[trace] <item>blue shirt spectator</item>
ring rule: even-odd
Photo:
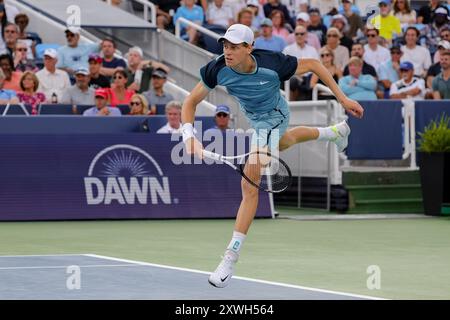
[[[393,65],[392,60],[388,60],[380,66],[379,73],[379,77],[380,81],[383,80],[388,80],[392,83],[393,83],[399,80],[399,76],[396,70]]]
[[[177,20],[181,17],[182,17],[190,21],[195,22],[202,24],[204,21],[204,12],[202,7],[194,4],[196,2],[193,0],[185,0],[184,5],[178,8],[173,19],[175,24]],[[185,29],[185,25],[181,24],[182,31],[183,30]]]
[[[0,100],[8,100],[8,101],[12,99],[13,98],[17,97],[16,92],[13,90],[4,89],[0,89]]]
[[[100,49],[99,44],[79,43],[80,35],[80,29],[75,27],[70,27],[65,31],[67,40],[67,45],[63,46],[58,49],[58,62],[56,66],[58,68],[63,69],[73,76],[73,71],[81,68],[89,68],[88,58],[91,53],[98,53]]]
[[[339,80],[339,85],[344,93],[351,99],[358,100],[376,100],[377,98],[375,91],[377,87],[377,82],[373,76],[369,75],[362,75],[362,60],[358,57],[352,57],[349,61],[348,65],[349,69],[349,75],[344,77]]]
[[[261,35],[255,41],[254,48],[258,49],[262,49],[279,52],[282,52],[286,46],[286,43],[284,39],[278,36],[272,35],[272,30],[273,28],[272,21],[267,18],[262,21],[261,26]]]
[[[105,112],[103,109],[98,109],[97,107],[93,107],[88,109],[83,112],[83,116],[95,116],[106,115],[102,113]],[[113,107],[106,106],[106,107],[109,113],[107,115],[114,116],[120,116],[122,115],[120,109]]]

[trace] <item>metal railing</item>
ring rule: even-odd
[[[156,26],[156,22],[157,12],[155,4],[154,4],[148,0],[130,0],[136,2],[137,2],[143,5],[143,16],[144,20],[145,20]],[[107,2],[110,6],[112,3],[112,1],[111,0],[107,0]],[[151,12],[151,18],[149,21],[149,8]]]
[[[206,28],[182,17],[179,18],[178,18],[175,24],[175,35],[177,38],[181,38],[181,23],[188,25],[194,28],[201,33],[205,34],[217,40],[222,36]]]
[[[14,103],[11,105],[16,105],[20,106],[21,109],[24,113],[24,115],[29,116],[30,116],[29,112],[28,111],[23,103]],[[7,103],[5,108],[2,114],[2,116],[6,116],[7,115],[9,110],[10,110],[11,103]]]
[[[318,100],[318,93],[321,92],[325,93],[328,95],[333,95],[332,91],[327,87],[324,85],[320,84],[316,84],[313,89],[312,94],[312,100]]]

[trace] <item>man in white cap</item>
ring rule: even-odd
[[[201,158],[203,157],[203,145],[195,138],[193,126],[196,107],[217,85],[224,86],[230,94],[238,100],[242,111],[255,131],[252,137],[251,151],[284,150],[295,144],[309,140],[332,141],[337,145],[338,152],[342,152],[347,146],[350,129],[345,121],[333,126],[324,128],[296,127],[288,130],[289,118],[289,106],[280,93],[280,85],[294,75],[299,75],[313,71],[330,89],[347,112],[359,118],[363,116],[363,109],[357,102],[347,98],[336,83],[327,69],[317,59],[300,59],[277,52],[253,49],[254,34],[249,27],[240,24],[236,24],[229,27],[224,36],[218,39],[223,43],[224,54],[216,58],[200,69],[201,80],[186,98],[182,107],[183,139],[188,153],[194,153]],[[243,198],[237,216],[232,239],[226,250],[223,260],[209,278],[209,283],[216,287],[226,287],[230,281],[244,241],[257,209],[259,191],[243,179],[241,185]],[[258,181],[260,172],[256,156],[249,159],[251,165],[247,162],[246,173],[250,180]],[[251,172],[247,171],[248,166],[255,168]]]
[[[58,49],[58,59],[57,68],[65,70],[70,76],[74,76],[75,69],[83,68],[88,68],[88,58],[91,53],[98,53],[100,49],[100,43],[80,43],[80,33],[81,29],[79,27],[69,26],[65,31],[67,41],[67,45],[63,46]]]
[[[50,48],[44,51],[44,68],[36,73],[36,75],[39,80],[39,86],[38,91],[44,93],[46,98],[46,103],[56,103],[60,102],[66,89],[68,89],[71,85],[70,81],[69,76],[66,71],[62,70],[56,68],[57,60],[57,50]]]
[[[95,89],[89,86],[90,77],[89,76],[89,70],[86,68],[80,68],[74,71],[76,81],[75,85],[72,86],[65,90],[61,103],[64,103],[74,105],[93,105],[95,102]]]

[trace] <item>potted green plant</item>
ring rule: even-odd
[[[450,117],[446,115],[442,115],[440,119],[431,121],[424,129],[424,132],[419,133],[419,160],[424,208],[425,214],[430,215],[438,215],[450,213]]]

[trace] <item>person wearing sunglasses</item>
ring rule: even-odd
[[[67,41],[67,45],[58,48],[58,62],[56,67],[59,69],[65,70],[71,77],[75,75],[75,70],[82,68],[88,68],[88,59],[90,54],[94,53],[98,53],[100,49],[100,43],[80,43],[80,35],[81,29],[78,27],[72,26],[65,29],[65,34]]]
[[[164,90],[164,85],[167,81],[167,74],[164,69],[157,68],[159,69],[154,70],[151,77],[152,81],[152,88],[149,90],[143,93],[149,103],[150,107],[150,111],[153,115],[158,113],[162,114],[162,111],[156,111],[159,109],[156,107],[161,107],[160,110],[170,101],[174,100],[173,96],[169,93]]]
[[[370,26],[379,29],[379,33],[380,37],[386,39],[388,43],[392,43],[393,39],[402,35],[402,30],[399,18],[391,14],[391,0],[380,0],[378,3],[379,11],[380,13],[370,20]]]
[[[321,46],[321,42],[317,34],[312,32],[308,32],[306,36],[306,42],[313,47],[318,51],[320,50]],[[299,12],[296,18],[296,26],[300,25],[304,27],[308,30],[309,30],[310,24],[310,17],[308,13],[304,12]],[[292,33],[288,36],[287,41],[288,45],[293,43],[296,41],[294,32]]]
[[[400,64],[400,71],[401,79],[395,82],[391,85],[390,92],[390,99],[402,99],[423,100],[425,96],[425,84],[424,80],[418,77],[414,76],[414,67],[412,63],[407,61],[405,61]]]
[[[149,107],[148,102],[145,96],[141,94],[134,94],[131,98],[129,105],[130,111],[129,115],[148,115],[152,113],[149,111]]]
[[[341,45],[347,48],[350,53],[353,42],[353,40],[352,39],[346,36],[346,33],[349,28],[347,19],[341,14],[337,14],[332,17],[331,22],[331,26],[336,28],[340,31],[341,35],[341,36],[339,40]]]
[[[229,107],[226,105],[217,105],[216,108],[214,120],[215,121],[215,125],[209,129],[205,130],[204,135],[205,139],[209,139],[211,137],[216,137],[216,134],[218,131],[224,134],[226,133],[228,129],[230,129],[229,125],[231,112]]]
[[[295,28],[294,34],[295,32],[296,42],[286,47],[283,51],[284,54],[296,57],[298,59],[306,58],[319,59],[319,55],[316,49],[306,43],[307,29],[303,26],[300,25]],[[311,94],[311,89],[309,85],[311,77],[311,72],[302,76],[293,76],[290,80],[290,94],[291,100],[296,100],[304,98],[309,99]],[[308,95],[306,97],[301,97],[302,94]]]
[[[127,88],[128,74],[123,70],[117,70],[113,75],[113,82],[109,91],[110,95],[109,94],[110,100],[109,100],[111,107],[115,107],[118,105],[128,105],[132,97],[135,93],[135,91]]]
[[[343,76],[341,69],[337,67],[334,63],[334,56],[333,51],[325,47],[320,50],[320,60],[325,68],[329,71],[332,76],[334,81],[338,83],[340,78]],[[317,84],[325,84],[316,74],[312,74],[310,82],[310,88],[312,89]],[[318,95],[319,100],[336,99],[333,95],[329,95],[323,92],[319,92],[319,97]]]
[[[381,64],[379,70],[379,80],[383,88],[384,93],[383,98],[389,98],[389,92],[391,85],[400,79],[400,60],[403,54],[401,50],[400,46],[393,46],[390,50],[390,59]]]
[[[27,28],[29,24],[29,18],[25,13],[21,13],[15,16],[14,21],[17,26],[18,26],[19,30],[19,34],[18,38],[27,42],[27,45],[32,48],[28,54],[28,58],[31,59],[35,57],[36,57],[36,45],[42,43],[42,40],[40,36],[35,32],[28,32]]]
[[[23,72],[28,71],[37,72],[39,69],[33,59],[29,59],[27,54],[29,49],[28,48],[27,43],[22,40],[18,40],[15,48],[14,57],[14,64],[17,71]]]
[[[379,44],[379,30],[377,29],[368,28],[366,32],[367,42],[368,42],[364,47],[364,53],[363,58],[366,62],[374,67],[377,72],[381,64],[389,60],[390,58],[390,53],[388,49],[384,47]]]
[[[340,39],[342,35],[340,31],[334,27],[330,27],[327,32],[327,41],[324,47],[333,52],[334,58],[334,64],[342,71],[347,64],[349,60],[349,50],[344,46],[340,45]]]

